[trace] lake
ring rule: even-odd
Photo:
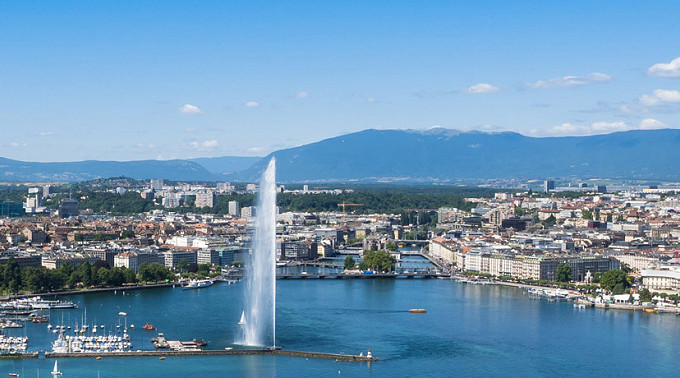
[[[277,343],[285,349],[355,354],[371,349],[382,360],[369,364],[266,356],[190,357],[146,358],[60,359],[59,365],[65,377],[96,377],[239,376],[268,377],[371,376],[562,376],[605,375],[673,376],[680,356],[680,316],[594,309],[576,309],[569,303],[553,303],[529,298],[522,289],[499,286],[468,285],[447,280],[421,279],[348,279],[306,280],[282,280],[277,282]],[[242,284],[218,283],[209,288],[187,291],[175,288],[83,295],[68,298],[79,304],[80,309],[51,311],[52,323],[81,324],[87,310],[87,324],[105,324],[105,332],[114,332],[118,322],[136,325],[130,333],[136,349],[152,349],[150,339],[157,333],[140,329],[147,321],[172,340],[206,339],[211,350],[232,346],[242,308]],[[23,377],[48,376],[54,360],[0,360],[0,373],[17,372]],[[29,335],[29,350],[47,349],[56,336],[43,324],[28,323],[25,329],[5,330],[9,335]],[[409,308],[426,308],[427,314],[410,314]],[[127,320],[117,314],[122,311],[127,313]]]

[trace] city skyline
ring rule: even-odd
[[[25,2],[6,4],[0,18],[0,44],[4,53],[0,63],[0,122],[3,126],[2,157],[28,161],[123,160],[189,158],[219,156],[263,156],[267,153],[369,128],[402,129],[428,129],[433,127],[485,131],[514,131],[530,136],[590,135],[624,130],[680,127],[680,52],[676,45],[680,33],[673,20],[679,5],[663,1],[652,5],[627,2],[608,5],[587,3],[464,4],[391,2],[340,4],[207,3],[198,5],[175,2],[124,2],[92,4],[77,1],[55,4]]]

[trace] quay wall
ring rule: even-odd
[[[299,351],[254,349],[253,350],[205,350],[183,351],[156,350],[125,352],[113,352],[99,353],[93,352],[63,353],[45,352],[45,358],[95,358],[99,357],[103,358],[110,357],[169,357],[173,356],[177,357],[214,356],[234,356],[257,355],[277,355],[289,357],[324,359],[330,359],[338,361],[359,362],[367,362],[375,360],[365,356]]]

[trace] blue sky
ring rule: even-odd
[[[427,129],[433,127],[487,131],[514,131],[533,136],[584,135],[640,128],[680,128],[680,3],[676,1],[634,2],[454,1],[205,1],[201,2],[173,1],[23,1],[3,3],[0,15],[0,157],[40,161],[168,159],[232,155],[260,156],[277,149],[294,146],[369,128],[402,129]]]

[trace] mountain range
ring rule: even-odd
[[[465,179],[519,178],[536,179],[565,177],[639,179],[670,181],[680,179],[680,130],[672,129],[627,131],[601,135],[570,137],[530,137],[512,132],[464,132],[440,128],[428,130],[366,130],[331,138],[305,145],[276,151],[263,158],[241,157],[227,157],[161,161],[153,160],[122,162],[104,161],[90,161],[59,163],[32,163],[0,158],[0,181],[75,181],[122,175],[135,178],[164,178],[174,180],[214,180],[255,181],[271,157],[277,158],[277,182],[420,182],[431,181],[445,183]]]
[[[534,179],[567,177],[675,180],[680,179],[680,130],[671,129],[626,131],[602,135],[571,137],[529,137],[513,132],[486,133],[482,132],[464,132],[438,128],[426,131],[404,130],[367,130],[324,140],[299,147],[276,151],[237,176],[243,180],[254,180],[271,156],[277,158],[277,179],[282,182],[325,181],[373,181],[425,181],[454,182],[459,179],[523,178]]]

